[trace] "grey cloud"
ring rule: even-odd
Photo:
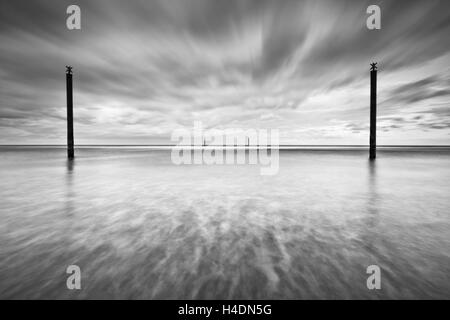
[[[51,119],[58,124],[64,120],[65,101],[64,65],[74,65],[74,84],[77,122],[90,127],[102,137],[110,129],[98,119],[109,116],[112,107],[121,108],[122,112],[106,121],[108,125],[127,125],[123,135],[139,134],[131,129],[136,125],[149,124],[149,128],[160,127],[170,133],[171,125],[186,124],[197,116],[218,125],[235,121],[243,123],[260,117],[264,112],[279,112],[277,119],[280,128],[291,121],[282,111],[300,112],[309,109],[309,98],[319,94],[324,95],[367,81],[369,61],[376,59],[380,61],[380,72],[395,74],[417,64],[431,61],[450,53],[450,43],[446,39],[450,30],[450,5],[448,1],[360,1],[228,0],[76,1],[82,10],[82,31],[68,31],[65,26],[65,10],[73,1],[30,0],[0,1],[0,120],[0,126],[32,126],[35,133],[41,125],[42,135],[55,133],[44,120]],[[380,107],[393,113],[411,104],[426,100],[431,103],[449,96],[448,70],[443,69],[443,75],[433,75],[401,84],[384,93]],[[379,4],[382,9],[382,31],[368,31],[365,26],[366,9],[369,4]],[[329,111],[356,118],[366,114],[363,108],[357,109],[352,105],[343,105]],[[350,128],[357,130],[363,127],[356,125]]]
[[[305,75],[315,75],[336,70],[351,72],[353,74],[360,74],[361,68],[368,68],[367,63],[372,60],[378,60],[381,71],[389,72],[435,58],[449,51],[450,45],[449,41],[442,41],[450,31],[449,14],[450,4],[445,1],[432,1],[425,3],[421,1],[404,1],[366,1],[348,2],[342,7],[339,2],[335,2],[336,10],[336,19],[330,22],[332,28],[321,41],[317,43],[303,60],[304,65],[299,70],[299,76]],[[365,20],[360,18],[365,16],[365,10],[369,4],[378,4],[382,9],[382,29],[378,31],[369,31],[365,26]],[[352,36],[347,35],[352,32]]]
[[[423,111],[420,112],[422,113],[436,115],[437,117],[441,117],[446,116],[450,117],[450,102],[444,107],[433,107],[427,110]]]
[[[398,94],[409,93],[413,92],[417,90],[423,90],[424,88],[428,88],[431,85],[435,85],[439,83],[440,81],[439,77],[438,77],[434,75],[420,80],[411,82],[403,85],[398,86],[398,87],[392,90],[392,94]]]
[[[450,102],[450,89],[446,88],[448,84],[448,80],[442,78],[436,75],[433,75],[428,77],[415,81],[400,85],[390,90],[387,94],[387,98],[380,103],[383,106],[398,108],[397,106],[408,107],[412,104],[430,99],[448,96]]]

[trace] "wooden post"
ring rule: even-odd
[[[370,140],[369,159],[374,160],[376,157],[376,127],[377,105],[377,63],[371,63],[370,82],[371,86],[370,93]]]
[[[67,144],[68,158],[73,160],[74,156],[74,144],[73,121],[73,100],[72,77],[72,66],[66,66],[66,80],[67,102]]]

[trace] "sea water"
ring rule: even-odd
[[[0,297],[4,299],[86,299],[103,298],[148,299],[406,299],[450,298],[450,151],[446,148],[392,148],[379,151],[376,162],[368,162],[367,150],[355,148],[322,148],[279,150],[279,173],[272,176],[261,175],[259,165],[174,165],[168,148],[77,148],[75,161],[67,161],[65,148],[35,147],[0,147]],[[81,271],[81,290],[69,290],[66,285],[68,265],[78,265]],[[378,265],[381,271],[381,290],[368,290],[366,269],[371,265]]]

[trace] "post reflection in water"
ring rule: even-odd
[[[368,173],[368,204],[367,206],[369,215],[367,221],[367,231],[368,233],[376,227],[379,217],[379,208],[381,199],[379,196],[377,188],[377,166],[376,161],[368,161],[369,166]]]
[[[75,160],[73,159],[69,159],[67,160],[66,161],[66,172],[65,177],[66,185],[65,183],[66,189],[66,193],[65,197],[66,201],[65,200],[66,206],[65,211],[66,215],[71,216],[74,210],[74,206],[73,199],[75,198],[75,194],[73,188],[73,182],[75,174],[74,175]]]

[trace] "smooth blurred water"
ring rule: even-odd
[[[254,165],[172,165],[169,150],[84,148],[77,150],[75,162],[66,162],[66,149],[46,148],[2,148],[0,155],[0,298],[158,298],[211,298],[265,298],[312,299],[450,298],[450,152],[446,150],[424,152],[415,150],[379,152],[376,163],[367,161],[367,151],[358,150],[300,151],[290,150],[280,151],[280,170],[276,176],[261,176],[259,167]],[[66,288],[66,267],[72,263],[81,267],[83,289],[71,291]],[[382,290],[368,290],[366,268],[374,264],[380,265]]]

